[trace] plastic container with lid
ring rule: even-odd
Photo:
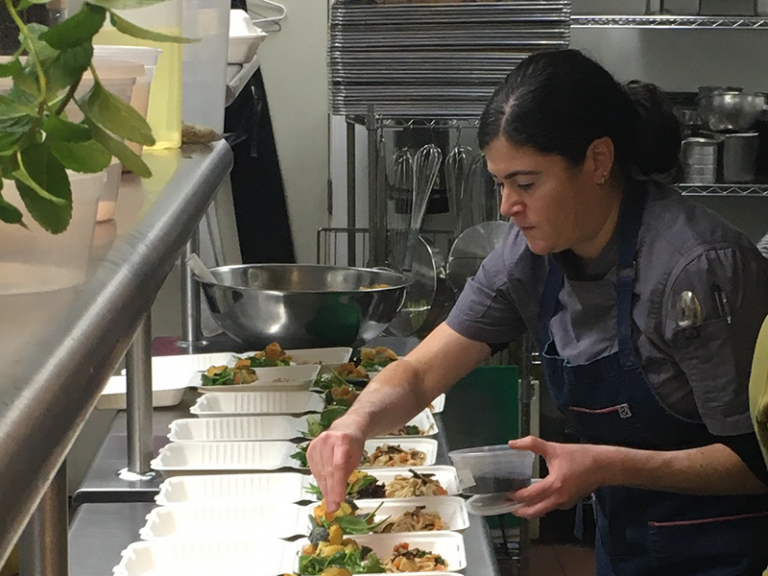
[[[476,495],[466,503],[472,513],[483,515],[493,515],[505,513],[514,509],[516,503],[508,499],[507,494],[531,485],[532,470],[535,453],[524,450],[513,450],[506,444],[457,450],[448,453],[457,471],[462,494]]]
[[[230,5],[229,0],[183,0],[183,33],[186,37],[199,39],[199,42],[183,45],[183,56],[182,120],[184,124],[211,129],[219,134],[223,134],[225,107],[227,54],[229,45]]]
[[[5,295],[53,291],[77,285],[85,279],[96,220],[97,203],[104,185],[105,172],[93,174],[68,173],[72,190],[73,204],[72,219],[66,231],[57,235],[47,232],[32,219],[21,200],[13,181],[3,180],[3,197],[21,210],[28,229],[16,225],[0,224],[0,297]]]
[[[145,78],[145,69],[143,65],[135,62],[108,58],[98,58],[94,57],[93,62],[102,85],[107,90],[127,103],[131,103],[134,89],[138,80]],[[77,98],[84,96],[93,86],[93,74],[87,70],[83,75],[75,94]],[[71,102],[66,108],[68,119],[73,122],[80,122],[83,118],[82,113],[75,103]]]

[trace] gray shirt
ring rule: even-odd
[[[749,411],[748,385],[754,346],[763,320],[768,313],[768,262],[744,234],[732,227],[713,212],[665,186],[651,185],[639,237],[632,314],[634,343],[644,371],[660,402],[669,410],[682,418],[704,422],[712,434],[726,436],[751,433],[752,427]],[[521,232],[512,224],[507,239],[483,263],[477,275],[468,282],[446,323],[468,339],[496,344],[512,341],[528,330],[538,339],[540,335],[539,304],[547,271],[547,258],[531,253]],[[561,305],[549,327],[560,355],[573,364],[583,364],[617,351],[615,282],[618,247],[615,236],[595,260],[585,262],[569,251],[552,256],[564,269],[566,278],[559,297]],[[704,319],[695,337],[677,325],[676,305],[682,291],[691,291],[701,303]],[[730,323],[717,304],[714,288],[718,285],[725,295],[730,313]]]

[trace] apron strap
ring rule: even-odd
[[[639,235],[647,196],[644,187],[636,186],[630,186],[626,192],[622,205],[619,223],[619,248],[616,289],[617,303],[617,332],[619,347],[619,358],[622,366],[629,366],[635,362],[635,353],[631,334],[632,318],[631,314],[634,282],[635,278],[635,260]]]
[[[541,329],[542,350],[548,341],[549,331],[549,324],[554,315],[558,305],[560,291],[563,284],[563,271],[554,261],[549,255],[548,258],[548,271],[546,280],[540,303],[539,311],[540,315]]]

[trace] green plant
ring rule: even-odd
[[[72,213],[72,191],[66,170],[84,173],[96,173],[106,169],[114,155],[127,169],[142,177],[152,176],[149,167],[122,140],[126,140],[145,145],[155,144],[150,127],[137,111],[104,88],[93,65],[93,39],[108,19],[122,33],[137,38],[162,42],[187,42],[191,40],[159,33],[136,26],[114,11],[151,6],[166,0],[90,0],[72,17],[50,28],[37,24],[24,24],[18,12],[33,4],[45,4],[40,0],[1,0],[19,29],[20,49],[10,57],[0,62],[0,78],[12,78],[11,89],[0,95],[0,222],[25,226],[22,211],[2,197],[3,181],[13,181],[28,212],[44,229],[54,234],[61,233],[68,227]],[[89,70],[93,76],[93,86],[79,98],[74,97],[84,73]],[[77,123],[68,120],[65,110],[72,101],[80,109],[85,119]]]

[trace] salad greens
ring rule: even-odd
[[[319,575],[324,570],[331,567],[339,567],[346,568],[354,574],[361,574],[384,573],[384,568],[377,556],[369,547],[360,548],[345,548],[327,557],[322,557],[315,555],[300,555],[299,560],[299,573],[309,575]]]
[[[330,406],[323,411],[319,417],[312,415],[307,417],[308,426],[308,430],[300,432],[304,437],[312,439],[318,436],[330,427],[333,422],[345,414],[347,407],[343,406]]]
[[[253,383],[258,379],[254,370],[250,368],[218,366],[220,367],[212,367],[202,374],[202,386],[225,386],[247,384]]]

